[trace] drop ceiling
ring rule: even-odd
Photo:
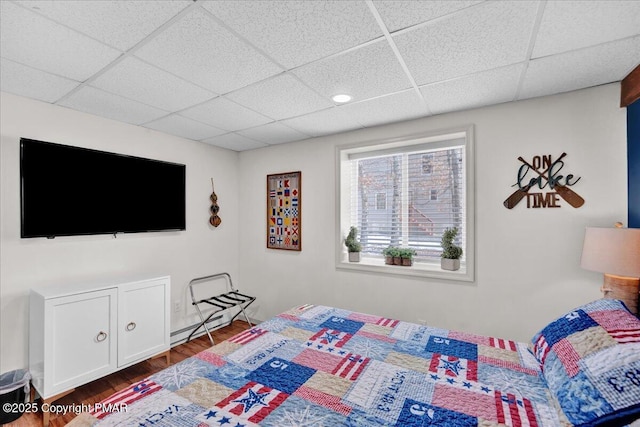
[[[0,0],[0,90],[237,151],[241,151],[432,115],[564,92],[619,81],[640,63],[640,1],[311,1],[123,0],[17,1]],[[333,94],[351,94],[353,101],[340,105],[332,101]]]

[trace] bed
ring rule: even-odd
[[[239,427],[266,426],[282,427],[295,426],[317,427],[326,426],[528,426],[532,427],[579,426],[624,426],[640,417],[640,322],[620,301],[603,299],[582,306],[553,321],[534,336],[529,344],[430,327],[332,307],[309,305],[294,308],[124,389],[96,405],[92,412],[80,414],[69,424],[73,426],[216,426]]]

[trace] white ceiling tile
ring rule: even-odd
[[[292,72],[307,84],[330,99],[332,95],[345,93],[351,95],[355,101],[362,100],[405,89],[412,85],[388,43],[383,39],[382,41],[335,56],[305,65]]]
[[[253,140],[244,136],[233,133],[229,133],[227,134],[203,140],[202,142],[224,148],[236,151],[241,151],[265,147],[267,146],[267,144]]]
[[[640,1],[548,1],[545,6],[532,57],[536,58],[616,40],[640,34]]]
[[[427,112],[426,108],[422,102],[420,96],[412,89],[403,92],[356,103],[344,105],[340,107],[345,114],[356,120],[365,127],[370,127],[383,124],[413,119],[426,116]]]
[[[168,112],[134,101],[102,91],[93,87],[85,86],[58,104],[77,110],[123,122],[139,125],[169,114]]]
[[[44,71],[78,81],[83,81],[104,67],[119,56],[120,52],[79,33],[36,14],[8,1],[0,1],[0,53],[2,57]]]
[[[234,131],[249,128],[274,121],[273,120],[240,105],[223,97],[219,97],[205,103],[180,112],[181,115],[203,122],[228,131]]]
[[[364,1],[286,1],[204,1],[201,6],[213,13],[233,29],[269,55],[281,64],[289,68],[295,67],[358,45],[381,36],[381,31]]]
[[[419,85],[440,81],[480,71],[512,64],[525,60],[531,34],[537,11],[538,2],[530,1],[512,1],[488,3],[480,5],[427,25],[393,36],[395,42],[410,71]]]
[[[186,0],[165,0],[160,2],[140,1],[128,1],[102,0],[98,1],[58,0],[30,0],[17,2],[38,13],[92,37],[120,50],[126,51],[142,40],[156,29],[193,2]]]
[[[344,113],[342,109],[345,106],[335,106],[329,109],[290,119],[283,120],[282,123],[295,129],[303,133],[313,136],[318,136],[332,134],[357,129],[362,128],[362,125],[356,121],[353,117]]]
[[[608,83],[620,80],[636,66],[640,57],[640,36],[629,39],[612,42],[594,47],[541,58],[530,61],[519,98],[522,99],[570,91]]]
[[[270,144],[277,144],[302,140],[310,138],[309,136],[295,130],[278,122],[274,122],[268,124],[237,132],[239,134],[255,140]]]
[[[516,95],[520,77],[525,64],[516,64],[463,77],[422,87],[421,91],[432,113],[437,114],[474,108],[506,102],[513,101]]]
[[[143,62],[133,57],[128,57],[106,72],[91,83],[91,85],[122,96],[134,100],[168,111],[180,110],[202,102],[215,96],[215,94],[183,80],[173,75]]]
[[[59,99],[64,95],[79,85],[79,82],[40,71],[14,62],[6,59],[0,59],[0,90],[11,93],[47,102],[53,103]]]
[[[258,81],[279,73],[283,70],[230,32],[218,24],[205,12],[196,8],[136,52],[136,56],[175,74],[187,80],[222,94]]]
[[[467,1],[441,0],[435,1],[395,0],[374,0],[373,2],[388,30],[392,32],[424,22],[452,13],[478,3],[483,0]]]
[[[220,129],[177,115],[173,114],[143,125],[146,127],[193,140],[199,140],[223,134],[226,132]]]
[[[330,101],[320,96],[301,83],[295,78],[287,74],[284,74],[252,85],[227,95],[226,97],[255,111],[277,120],[300,115],[330,107],[334,104]]]

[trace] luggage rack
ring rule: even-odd
[[[214,345],[214,341],[207,326],[207,322],[216,314],[234,307],[238,307],[239,311],[224,326],[229,326],[238,315],[243,314],[250,328],[253,326],[246,313],[245,308],[255,301],[256,297],[246,295],[238,292],[233,286],[231,278],[228,273],[221,273],[197,278],[190,281],[188,286],[192,301],[192,304],[196,309],[202,321],[189,335],[186,342],[189,342],[193,335],[203,326],[212,345]],[[228,287],[231,291],[200,300],[196,300],[193,288],[197,284],[203,282],[216,280],[221,278],[226,278]],[[216,308],[205,318],[199,306],[201,304],[206,304]]]

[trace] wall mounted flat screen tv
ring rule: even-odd
[[[21,138],[20,147],[21,201],[21,237],[25,238],[101,234],[128,233],[179,230],[185,230],[185,165],[178,164],[29,139]]]

